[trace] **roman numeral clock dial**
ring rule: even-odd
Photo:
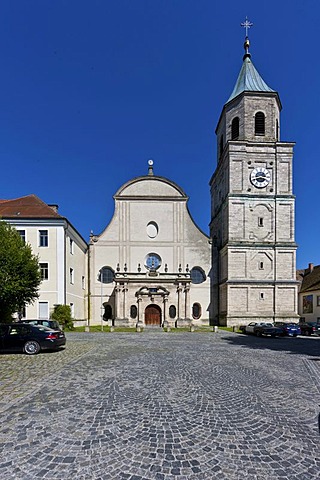
[[[271,179],[271,175],[269,171],[265,168],[261,167],[257,168],[256,168],[251,172],[250,176],[250,180],[253,185],[258,188],[262,188],[266,187],[269,183]]]

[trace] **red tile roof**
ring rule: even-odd
[[[51,207],[34,194],[33,194],[15,199],[9,200],[0,200],[0,218],[6,219],[19,218],[64,218],[57,213],[53,207]]]

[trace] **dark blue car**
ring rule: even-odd
[[[279,322],[275,322],[274,325],[281,329],[283,333],[283,335],[296,337],[296,336],[301,334],[301,330],[299,324],[293,323]]]

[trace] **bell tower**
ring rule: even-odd
[[[295,200],[292,190],[292,175],[293,143],[280,141],[280,118],[281,104],[279,95],[266,84],[252,63],[247,35],[244,44],[245,53],[241,70],[231,95],[224,106],[216,129],[217,141],[217,167],[210,181],[211,195],[211,215],[210,232],[212,240],[212,260],[213,264],[211,294],[212,322],[222,325],[237,325],[254,321],[297,321],[296,251],[294,217]]]

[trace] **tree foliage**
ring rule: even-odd
[[[64,330],[65,328],[71,330],[74,328],[71,313],[71,309],[69,305],[65,305],[60,304],[56,305],[55,305],[53,313],[51,314],[51,318],[59,322],[59,324],[63,326]]]
[[[33,302],[39,296],[38,291],[41,279],[38,257],[33,254],[30,245],[24,243],[16,229],[1,221],[0,224],[0,322],[10,321],[13,313],[21,310],[26,305]]]

